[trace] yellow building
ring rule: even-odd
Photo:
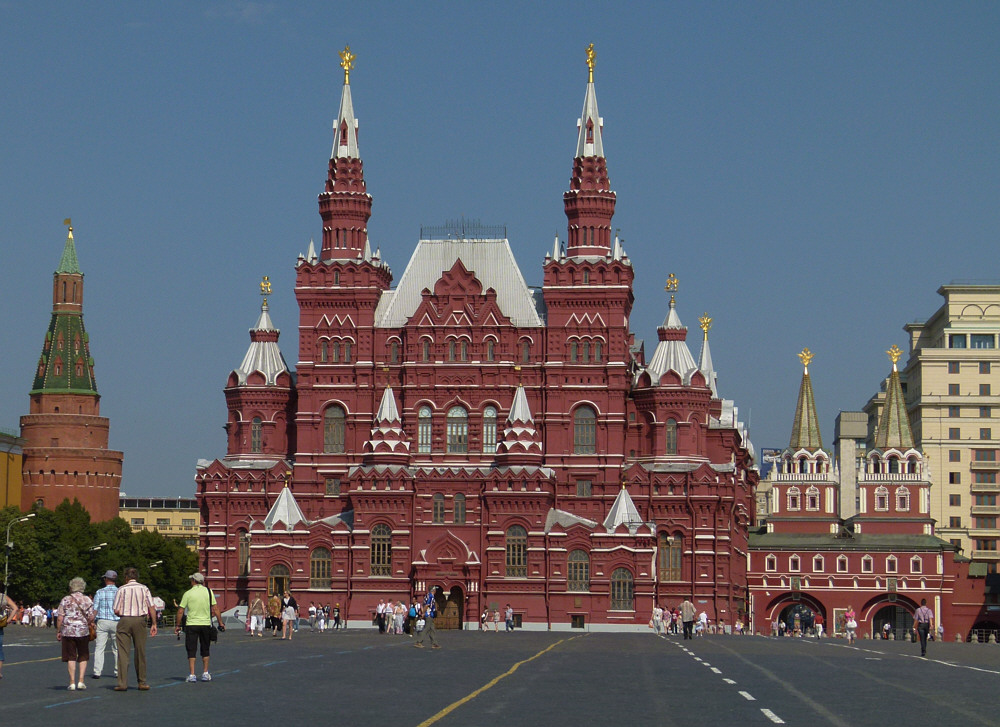
[[[998,526],[1000,489],[1000,421],[993,422],[1000,413],[1000,354],[997,337],[1000,332],[1000,284],[963,284],[958,282],[943,286],[937,291],[946,301],[928,320],[909,323],[903,328],[910,334],[910,356],[904,371],[907,406],[917,447],[923,451],[931,472],[931,514],[936,520],[936,534],[962,548],[962,553],[986,564],[988,572],[995,572],[1000,559]],[[871,401],[872,409],[878,409],[878,402]]]
[[[119,516],[129,522],[133,531],[147,530],[157,532],[170,537],[182,538],[190,549],[197,550],[200,515],[196,499],[192,498],[142,498],[120,497]]]
[[[0,508],[11,506],[20,508],[21,504],[23,448],[24,440],[14,431],[0,429],[0,473]]]

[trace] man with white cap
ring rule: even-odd
[[[118,591],[116,570],[107,570],[103,577],[104,586],[97,591],[94,598],[94,608],[96,616],[96,639],[92,679],[99,679],[102,674],[107,646],[110,641],[114,662],[114,675],[118,677],[118,654],[115,636],[119,619],[113,609],[115,598]]]
[[[191,588],[183,594],[176,619],[175,633],[179,633],[181,620],[186,616],[185,625],[185,643],[189,664],[189,675],[186,682],[197,682],[195,666],[199,644],[202,658],[203,670],[201,681],[206,682],[211,681],[209,667],[212,615],[218,620],[219,631],[225,630],[220,611],[213,593],[204,585],[205,575],[199,572],[190,576]]]

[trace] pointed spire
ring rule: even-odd
[[[661,378],[667,371],[672,371],[678,375],[684,385],[690,384],[692,375],[698,368],[686,343],[687,329],[682,323],[676,311],[676,300],[674,294],[678,288],[677,278],[671,272],[664,290],[671,292],[668,313],[662,325],[657,329],[659,340],[657,347],[646,369],[654,386],[658,385]]]
[[[808,366],[814,356],[806,347],[798,356],[803,364],[804,369],[798,397],[789,448],[794,451],[805,449],[812,451],[822,449],[822,441]]]
[[[82,274],[79,265],[74,242],[73,231],[71,221],[68,217],[63,223],[68,226],[68,234],[60,262],[55,273],[66,274]]]
[[[355,57],[347,46],[340,54],[341,66],[346,73],[339,110],[334,126],[334,138],[325,190],[319,197],[319,208],[323,223],[323,236],[320,256],[322,260],[341,259],[354,260],[358,258],[367,236],[367,223],[371,215],[371,196],[367,194],[358,142],[358,122],[355,116],[349,81],[350,70],[354,67]]]
[[[540,435],[535,427],[532,413],[527,398],[523,384],[518,384],[506,422],[497,447],[496,463],[501,466],[537,463],[543,455]]]
[[[905,451],[914,447],[914,440],[903,394],[897,364],[903,353],[897,346],[893,345],[887,352],[892,363],[892,370],[886,390],[886,395],[875,438],[875,447],[882,450],[893,448]]]
[[[624,523],[631,528],[642,523],[642,519],[628,492],[624,483],[603,523],[604,527],[609,533],[613,532]]]
[[[599,114],[593,78],[596,55],[592,43],[587,49],[587,61],[589,76],[583,107],[578,123],[578,137],[569,192],[564,193],[564,208],[568,221],[567,257],[592,256],[607,257],[610,253],[611,243],[610,232],[616,197],[610,186],[603,146],[603,121]]]
[[[709,343],[709,337],[708,333],[711,327],[713,319],[706,312],[699,320],[700,326],[704,334],[701,352],[699,358],[698,367],[704,376],[711,389],[713,397],[718,397],[717,384],[717,374],[714,369]]]
[[[552,250],[552,260],[560,260],[560,243],[558,233],[555,237]]]
[[[389,462],[405,464],[409,461],[410,441],[403,429],[395,397],[391,386],[387,385],[383,393],[379,408],[375,415],[370,438],[365,445],[365,462],[370,463],[377,461],[382,463]]]
[[[305,257],[306,262],[310,264],[315,264],[317,260],[317,256],[316,254],[314,240],[311,238]]]
[[[275,327],[270,317],[267,296],[271,294],[271,283],[268,276],[264,276],[260,284],[262,299],[261,312],[255,325],[249,330],[251,343],[241,364],[235,371],[239,385],[245,385],[250,374],[257,372],[263,375],[267,386],[275,386],[279,375],[289,371],[278,345],[280,330]]]
[[[293,495],[286,479],[286,483],[275,502],[264,519],[264,527],[267,532],[271,532],[278,523],[282,523],[286,530],[293,530],[297,524],[302,523],[309,524]]]

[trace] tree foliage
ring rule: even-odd
[[[197,557],[181,540],[146,531],[133,532],[127,522],[120,518],[92,524],[89,514],[78,501],[65,501],[52,510],[36,506],[32,520],[14,524],[10,531],[13,547],[8,552],[8,594],[18,603],[56,605],[67,592],[70,579],[79,576],[87,582],[86,593],[91,594],[104,584],[100,577],[109,569],[120,572],[131,565],[139,570],[139,581],[149,586],[154,596],[160,596],[168,606],[189,587],[188,577],[197,569]],[[23,515],[16,507],[0,510],[0,527],[4,528]]]

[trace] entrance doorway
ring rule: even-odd
[[[436,590],[436,597],[439,615],[435,623],[437,629],[448,630],[461,629],[463,625],[462,618],[464,611],[464,596],[461,587],[454,586],[446,596],[440,586]]]
[[[913,616],[907,608],[901,605],[891,604],[883,607],[874,614],[872,624],[873,633],[877,634],[877,638],[887,638],[890,634],[896,639],[904,639],[911,633],[913,625]],[[885,629],[887,624],[889,628]]]
[[[801,635],[811,631],[814,624],[815,614],[806,604],[798,603],[789,606],[783,609],[779,618],[779,621],[785,624],[786,632],[793,635]]]
[[[268,593],[271,595],[276,595],[280,596],[289,588],[290,571],[288,567],[282,564],[277,564],[270,569],[268,577]]]

